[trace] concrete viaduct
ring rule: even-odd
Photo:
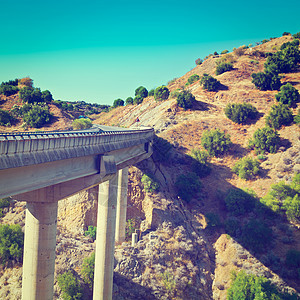
[[[126,216],[128,173],[128,166],[134,164],[151,156],[154,133],[152,128],[136,129],[126,129],[113,127],[99,126],[90,130],[84,131],[42,132],[0,134],[0,198],[11,196],[17,200],[26,201],[26,212],[22,288],[22,300],[53,300],[53,295],[57,218],[58,201],[95,186],[99,185],[96,248],[93,299],[112,299],[114,253],[115,239],[118,243],[124,241]]]

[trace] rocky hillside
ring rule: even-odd
[[[129,177],[127,218],[132,220],[141,233],[139,242],[134,248],[127,242],[117,246],[115,253],[114,299],[226,299],[227,290],[231,282],[231,271],[241,270],[268,278],[282,290],[300,293],[300,280],[285,264],[285,255],[289,249],[300,250],[300,224],[296,221],[290,222],[280,216],[265,220],[273,233],[272,245],[261,252],[254,251],[241,241],[229,235],[225,225],[230,216],[223,199],[230,188],[251,188],[259,198],[265,196],[273,184],[284,180],[289,183],[294,175],[300,172],[300,131],[297,123],[282,127],[278,132],[281,138],[279,151],[274,154],[265,154],[265,161],[260,165],[261,170],[259,175],[247,181],[234,174],[231,169],[238,159],[245,156],[257,157],[254,151],[247,147],[249,140],[257,129],[265,126],[265,119],[272,106],[277,103],[275,96],[279,91],[259,91],[252,82],[251,74],[263,71],[266,52],[276,52],[283,43],[292,40],[291,36],[283,36],[252,48],[243,49],[242,53],[235,52],[226,54],[233,63],[234,70],[215,76],[217,61],[225,55],[212,56],[180,78],[171,80],[167,86],[172,93],[184,88],[192,93],[196,99],[192,109],[184,110],[178,107],[175,98],[160,102],[156,102],[153,97],[147,97],[141,104],[115,108],[107,113],[101,113],[93,123],[123,127],[140,126],[152,126],[158,136],[169,142],[168,160],[162,162],[154,154],[150,159],[130,168]],[[81,281],[80,271],[83,258],[91,254],[94,248],[94,243],[83,235],[89,225],[96,225],[96,190],[90,190],[60,202],[57,244],[56,275],[71,269]],[[218,129],[230,134],[233,145],[226,155],[210,158],[211,174],[201,179],[202,189],[188,204],[178,196],[176,185],[178,175],[190,173],[191,168],[189,154],[192,149],[197,148],[203,149],[201,145],[201,138],[204,131]],[[0,299],[20,299],[20,292],[22,268],[18,265],[13,268],[1,269]],[[228,103],[245,102],[254,105],[259,112],[259,117],[254,121],[242,125],[234,123],[225,116],[224,109]],[[211,75],[221,82],[222,88],[216,92],[208,92],[199,85],[199,81],[187,86],[186,82],[191,75],[196,74],[202,77],[204,73]],[[1,223],[18,223],[24,226],[24,203],[12,203]],[[141,180],[143,173],[152,174],[161,186],[159,192],[146,192]],[[281,83],[289,82],[300,91],[300,71],[284,74]],[[235,218],[242,224],[246,224],[249,220],[257,217],[254,211],[241,218]],[[212,213],[220,220],[211,227],[207,216]],[[61,292],[56,282],[55,287],[55,299],[60,299]],[[292,110],[295,115],[300,106],[299,102]],[[86,285],[86,300],[91,297]],[[140,122],[134,122],[138,116]]]

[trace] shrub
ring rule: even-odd
[[[220,58],[217,60],[216,59],[216,64],[219,65],[225,63],[233,64],[236,60],[232,54],[227,54],[225,55],[224,55]]]
[[[162,138],[155,135],[154,137],[153,144],[153,156],[154,160],[159,162],[161,163],[165,163],[169,161],[170,157],[170,150],[172,149],[172,145],[166,140]]]
[[[226,233],[230,235],[231,236],[236,237],[240,236],[241,232],[241,225],[238,219],[233,217],[231,218],[226,219],[225,224],[225,229]]]
[[[206,222],[207,222],[207,226],[208,228],[212,228],[219,227],[221,225],[221,221],[220,220],[219,215],[212,212],[211,213],[207,213],[205,216]]]
[[[253,159],[249,157],[245,157],[236,162],[232,169],[233,172],[243,179],[248,180],[252,178],[259,173],[259,166],[260,164],[258,160],[257,159]]]
[[[298,90],[293,87],[290,83],[284,84],[286,85],[281,86],[280,91],[279,93],[275,95],[276,100],[281,103],[283,104],[287,104],[290,107],[294,106],[298,101],[299,99],[299,94]]]
[[[295,249],[290,249],[286,254],[286,261],[287,266],[291,267],[300,268],[300,251],[299,251]]]
[[[21,86],[25,86],[32,87],[33,85],[33,81],[30,77],[26,77],[21,79],[20,78],[19,82]]]
[[[142,98],[146,98],[148,95],[148,91],[145,87],[141,86],[139,87],[135,90],[135,96],[140,96]]]
[[[0,199],[0,208],[2,208],[9,207],[10,205],[11,197],[8,197]]]
[[[49,123],[51,120],[52,115],[50,114],[48,106],[35,105],[31,105],[29,109],[25,112],[23,114],[23,119],[26,124],[34,128],[39,128],[43,126],[45,124]]]
[[[219,75],[225,72],[233,70],[233,65],[230,63],[222,63],[218,65],[217,64],[216,71],[216,75]]]
[[[168,88],[165,86],[159,86],[161,87],[157,87],[154,92],[154,97],[156,101],[160,101],[168,99],[170,93]]]
[[[20,226],[21,225],[15,224],[17,225],[0,225],[0,256],[1,264],[3,265],[10,260],[14,260],[21,261],[23,256],[24,235]]]
[[[134,233],[137,228],[136,220],[134,219],[129,219],[126,221],[125,232],[125,239],[127,240],[131,239],[132,233]]]
[[[189,173],[185,175],[183,174],[178,176],[175,184],[177,191],[179,197],[186,202],[190,202],[193,197],[201,190],[202,186],[201,182],[198,179],[197,175],[194,173]]]
[[[194,74],[190,76],[187,81],[188,84],[191,84],[199,80],[199,78],[200,78],[198,74]]]
[[[199,58],[195,60],[195,64],[197,65],[201,65],[203,62],[204,61],[200,58]]]
[[[250,104],[245,103],[241,104],[237,103],[232,103],[234,104],[227,104],[226,108],[225,109],[225,115],[231,120],[236,123],[244,123],[249,119],[254,119],[257,117],[258,113],[257,109],[253,106]]]
[[[46,90],[42,92],[42,97],[43,101],[48,103],[52,101],[53,101],[53,97],[50,91],[48,90]]]
[[[268,72],[267,73],[261,72],[257,73],[254,73],[251,75],[252,79],[252,83],[259,89],[263,91],[270,90],[277,90],[280,88],[281,84],[280,79],[277,74],[272,73]]]
[[[3,126],[11,126],[14,120],[13,116],[8,112],[1,109],[0,110],[0,125]]]
[[[224,200],[228,211],[235,216],[243,215],[246,213],[250,212],[254,209],[255,205],[255,201],[256,199],[249,193],[243,190],[240,189],[230,188]]]
[[[297,33],[292,35],[294,39],[300,39],[300,32]]]
[[[291,34],[290,32],[283,32],[282,36],[288,35],[292,35]]]
[[[72,122],[72,126],[74,130],[78,130],[87,129],[91,127],[92,127],[92,123],[90,119],[84,118],[80,118],[82,119],[77,119]]]
[[[200,178],[207,176],[211,172],[211,168],[209,164],[209,155],[206,151],[202,151],[199,149],[193,149],[190,154],[190,155],[193,159],[192,164],[192,171],[197,174]]]
[[[0,86],[0,94],[4,94],[6,96],[10,96],[14,94],[18,93],[19,89],[17,86],[6,84],[7,83],[2,83]]]
[[[26,86],[19,91],[19,96],[22,101],[29,103],[35,103],[44,102],[44,98],[42,97],[42,93],[39,88],[35,88],[27,86]]]
[[[184,108],[185,110],[193,107],[193,103],[195,102],[195,98],[193,94],[187,91],[183,91],[179,93],[177,97],[177,105],[180,107]]]
[[[232,271],[232,281],[230,286],[227,292],[227,300],[235,300],[266,299],[289,299],[289,295],[283,294],[279,292],[275,285],[270,281],[264,277],[259,277],[253,274],[247,274],[243,269],[238,273]]]
[[[115,108],[119,106],[124,106],[124,100],[120,99],[116,99],[115,101],[114,99],[113,106]]]
[[[254,147],[256,151],[256,152],[261,153],[267,152],[272,153],[276,153],[280,140],[279,133],[278,135],[277,131],[269,127],[264,127],[266,128],[257,129],[254,133],[253,137],[249,142],[249,147]]]
[[[133,103],[133,98],[132,97],[128,97],[126,100],[126,105],[132,105]]]
[[[149,193],[157,192],[159,189],[159,183],[154,179],[153,175],[151,175],[143,174],[141,181],[143,184],[146,192],[151,192]]]
[[[96,238],[97,227],[95,226],[88,226],[88,230],[84,232],[85,237],[86,236],[90,236],[94,241]]]
[[[288,125],[293,121],[293,117],[291,109],[287,105],[280,103],[280,104],[272,106],[270,111],[267,117],[266,118],[266,125],[270,127],[275,129],[279,129],[284,125]]]
[[[225,49],[225,50],[222,51],[221,54],[227,54],[229,51]]]
[[[201,139],[201,143],[203,147],[207,150],[210,156],[218,156],[227,152],[232,145],[229,134],[225,134],[225,132],[222,132],[218,129],[214,130],[208,131],[204,131]]]
[[[68,271],[64,273],[57,276],[58,285],[62,291],[62,298],[65,300],[77,300],[82,299],[83,295],[82,294],[83,290],[77,278],[73,275],[71,271]]]
[[[142,103],[144,98],[141,96],[140,95],[136,96],[133,100],[133,103],[137,105]]]
[[[200,85],[202,85],[204,90],[205,88],[208,91],[217,91],[220,84],[220,82],[218,80],[211,76],[207,74],[203,74],[203,76],[200,81]]]
[[[155,89],[151,89],[148,93],[148,96],[154,96],[154,93]]]
[[[261,220],[251,219],[248,223],[243,226],[242,231],[242,235],[241,239],[243,246],[255,252],[261,252],[265,251],[266,247],[270,246],[272,241],[273,241],[273,236],[271,228],[270,228]]]
[[[238,48],[233,51],[236,56],[240,56],[244,55],[245,51],[245,48],[244,47],[240,47]]]
[[[91,290],[93,288],[94,276],[95,258],[95,252],[93,252],[89,257],[85,258],[84,258],[81,270],[81,274],[85,283],[87,283]]]
[[[294,116],[294,121],[296,124],[300,124],[300,109],[298,109],[297,115]]]

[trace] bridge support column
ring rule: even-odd
[[[95,257],[94,285],[93,292],[93,300],[112,300],[114,260],[115,235],[116,219],[117,193],[118,189],[118,176],[116,172],[113,178],[99,185],[98,203],[97,226],[96,246]]]
[[[22,300],[26,300],[52,300],[53,298],[54,275],[55,261],[56,236],[57,220],[57,211],[58,203],[27,202],[25,230],[24,255],[23,264]]]
[[[116,232],[115,239],[116,243],[121,243],[125,241],[125,231],[126,223],[127,201],[128,179],[128,167],[127,167],[117,171],[119,172],[118,177],[118,193],[117,202],[116,223]]]

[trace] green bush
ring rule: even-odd
[[[15,94],[18,93],[19,89],[17,86],[11,85],[6,83],[2,83],[0,86],[0,94],[2,94],[6,96],[10,96]]]
[[[14,120],[14,117],[8,112],[1,109],[0,110],[0,125],[3,126],[11,126]]]
[[[277,90],[280,88],[281,84],[280,79],[277,74],[266,72],[268,73],[260,72],[258,73],[254,73],[251,75],[252,79],[252,83],[260,90],[264,91],[269,90]]]
[[[211,76],[207,74],[203,74],[203,76],[200,81],[200,85],[202,85],[204,90],[211,91],[217,91],[219,86],[220,86],[220,82],[218,80]]]
[[[159,190],[159,183],[155,180],[153,175],[151,175],[143,174],[141,181],[143,183],[145,191],[151,193],[160,191]]]
[[[48,103],[52,101],[53,101],[53,97],[50,91],[48,90],[44,90],[46,91],[42,91],[42,96],[41,96],[43,100],[43,101]]]
[[[144,99],[142,96],[138,95],[133,99],[133,104],[136,104],[137,105],[142,103]]]
[[[234,104],[228,104],[225,108],[225,115],[231,120],[236,123],[244,123],[249,119],[254,119],[257,117],[258,113],[257,109],[253,106],[250,104],[245,103],[241,104],[237,103],[232,103]]]
[[[280,91],[279,93],[275,95],[276,100],[281,103],[283,104],[287,104],[290,107],[294,106],[298,101],[299,99],[299,93],[297,89],[293,87],[290,83],[284,84],[286,85],[281,86]]]
[[[115,99],[117,100],[114,100],[113,104],[113,108],[115,108],[119,106],[124,106],[124,100],[120,99]]]
[[[204,177],[210,174],[211,170],[211,168],[209,162],[210,157],[207,151],[202,151],[199,149],[193,149],[190,154],[190,155],[193,159],[192,164],[192,171],[197,174],[200,178]]]
[[[27,111],[23,113],[23,119],[26,124],[34,128],[39,128],[48,123],[51,121],[52,116],[49,110],[48,106],[36,105],[31,105],[31,106]]]
[[[184,108],[185,110],[193,107],[193,103],[195,102],[195,98],[193,94],[187,91],[183,91],[179,93],[177,97],[177,105],[180,107]]]
[[[19,96],[22,101],[29,103],[35,103],[44,102],[44,98],[42,97],[42,93],[40,89],[27,86],[26,86],[19,91]]]
[[[229,149],[232,145],[229,134],[225,134],[225,132],[222,132],[218,129],[214,130],[207,131],[209,130],[204,131],[202,136],[201,139],[201,145],[206,149],[210,156],[218,156],[223,154],[229,150]]]
[[[194,74],[190,76],[187,81],[188,84],[192,84],[197,81],[198,81],[200,77],[198,76],[200,75]]]
[[[132,97],[128,97],[126,100],[126,105],[130,105],[135,104],[133,102],[133,98]]]
[[[288,299],[292,300],[293,299],[297,300],[297,296],[294,298],[290,298],[289,295],[280,293],[274,284],[272,284],[269,280],[264,277],[259,277],[253,274],[248,274],[243,270],[237,273],[234,270],[232,273],[232,281],[230,286],[227,292],[227,300],[244,300],[265,299],[263,300],[272,299]]]
[[[94,252],[88,257],[84,258],[83,263],[81,269],[81,274],[85,283],[88,284],[89,288],[92,289],[93,289],[94,277],[95,259],[95,252]]]
[[[218,65],[217,65],[215,74],[218,75],[219,75],[225,72],[233,70],[233,65],[230,63],[224,63],[226,62],[222,63]]]
[[[155,89],[151,89],[148,93],[148,96],[154,96],[154,93]]]
[[[84,118],[80,118],[82,119],[77,119],[72,122],[72,126],[74,130],[78,130],[87,129],[91,127],[92,127],[92,123],[90,119]]]
[[[2,208],[9,207],[10,205],[11,197],[8,197],[0,199],[0,208]]]
[[[259,167],[260,163],[257,159],[253,159],[249,157],[245,157],[236,162],[232,169],[232,171],[236,174],[241,178],[247,180],[251,179],[259,173]]]
[[[196,194],[200,192],[202,185],[197,176],[195,173],[189,173],[185,175],[183,174],[178,176],[175,184],[177,191],[179,197],[186,202],[190,202],[192,198],[196,196]]]
[[[135,90],[135,96],[140,96],[142,98],[146,98],[148,95],[148,91],[145,87],[141,86],[139,87]]]
[[[83,290],[77,278],[73,275],[71,271],[68,271],[64,273],[57,276],[58,285],[62,291],[62,298],[65,300],[79,300],[83,298],[83,293],[82,295]]]
[[[291,109],[285,104],[279,103],[278,105],[274,105],[272,106],[270,111],[266,118],[266,125],[270,127],[275,129],[279,129],[284,125],[289,125],[292,121],[293,123],[293,115]]]
[[[154,97],[156,101],[160,101],[168,99],[170,93],[168,88],[165,86],[159,86],[161,87],[157,87],[154,92]]]
[[[90,236],[94,241],[96,238],[97,227],[95,226],[88,226],[88,230],[84,232],[85,237],[86,236]]]
[[[254,209],[256,200],[254,196],[247,192],[243,190],[240,189],[230,188],[224,200],[228,211],[235,216],[238,216],[243,215],[250,212]]]
[[[249,147],[251,148],[255,148],[256,152],[261,153],[267,152],[272,153],[276,153],[280,142],[280,138],[279,135],[276,130],[273,129],[269,127],[265,127],[260,129],[260,128],[255,131],[252,139],[250,139],[249,143]]]
[[[296,124],[300,124],[300,109],[298,109],[297,115],[294,116],[294,121]]]
[[[0,225],[0,261],[2,265],[5,265],[7,261],[14,260],[21,261],[23,256],[24,235],[20,226],[20,225],[16,224],[18,225]]]

